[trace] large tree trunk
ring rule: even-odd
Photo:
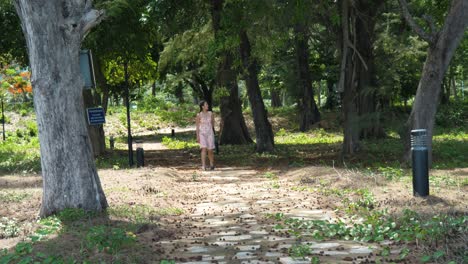
[[[411,158],[410,133],[412,129],[427,129],[429,156],[429,164],[432,164],[432,140],[435,117],[442,82],[446,71],[454,54],[462,39],[468,23],[468,0],[453,0],[449,11],[445,19],[444,25],[440,31],[436,32],[427,33],[415,23],[408,10],[406,1],[400,0],[400,4],[404,17],[416,33],[425,40],[429,42],[428,54],[424,65],[422,75],[417,90],[411,113],[405,125],[406,128],[402,137],[405,149],[404,159],[409,162]]]
[[[281,93],[280,92],[278,89],[271,88],[270,92],[271,94],[271,107],[276,108],[281,107],[282,105]]]
[[[184,104],[185,102],[183,91],[183,87],[184,88],[182,83],[180,81],[175,88],[174,93],[174,94],[179,102],[180,104]]]
[[[91,1],[85,1],[15,0],[15,6],[21,21],[24,34],[26,38],[32,74],[32,81],[34,89],[34,100],[39,133],[43,186],[43,194],[40,215],[44,217],[67,208],[81,208],[92,211],[101,211],[108,206],[96,169],[85,119],[82,93],[84,82],[80,77],[79,62],[79,53],[81,41],[90,28],[99,22],[102,13],[91,8]]]
[[[385,136],[384,130],[380,121],[380,116],[378,106],[379,99],[377,92],[378,87],[377,82],[376,69],[374,59],[374,43],[375,39],[374,34],[375,22],[378,9],[383,2],[382,0],[369,2],[370,1],[358,1],[354,7],[358,12],[355,23],[356,39],[355,47],[361,55],[362,60],[356,60],[357,74],[357,79],[358,85],[357,90],[359,94],[358,102],[359,126],[361,138],[380,138]]]
[[[369,1],[356,1],[351,6],[349,0],[344,0],[341,2],[342,22],[342,57],[340,79],[338,89],[342,93],[344,122],[344,129],[343,156],[351,155],[360,150],[360,137],[380,137],[384,136],[377,111],[376,81],[373,50],[373,35],[376,11],[383,2],[382,0],[370,3]]]
[[[294,28],[294,34],[296,58],[298,72],[298,76],[302,98],[300,98],[300,131],[306,131],[310,129],[310,125],[320,121],[320,113],[315,102],[311,76],[309,66],[309,52],[307,28],[303,24],[297,23]]]
[[[334,84],[331,80],[327,80],[327,97],[326,101],[325,106],[326,109],[333,110],[337,104],[337,100],[336,95],[334,89]]]
[[[231,52],[226,49],[222,55],[222,60],[218,66],[217,81],[218,88],[226,88],[229,92],[229,96],[222,97],[220,102],[221,120],[219,142],[221,144],[243,144],[252,143],[242,112],[241,103],[239,96],[237,81],[237,73],[233,69],[233,58]],[[212,0],[212,18],[215,40],[219,40],[219,36],[221,33],[221,15],[223,4],[223,0]]]
[[[262,97],[258,81],[258,67],[256,59],[251,56],[251,47],[246,30],[242,30],[240,34],[240,55],[244,70],[244,77],[246,81],[247,91],[254,120],[256,135],[256,151],[260,153],[267,152],[272,152],[274,149],[274,138],[271,125],[268,120],[267,113]]]
[[[355,81],[356,75],[356,54],[352,54],[350,48],[351,45],[349,41],[349,25],[350,15],[349,0],[343,0],[341,4],[342,20],[341,24],[342,28],[342,50],[341,54],[342,58],[340,74],[340,79],[337,90],[341,92],[342,100],[344,121],[343,128],[344,136],[342,150],[342,156],[351,155],[360,150],[359,133],[359,121],[357,103],[357,86]]]

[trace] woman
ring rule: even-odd
[[[215,149],[214,134],[214,116],[212,112],[208,111],[209,107],[208,103],[205,101],[201,101],[199,105],[200,111],[196,117],[196,129],[197,141],[200,145],[201,153],[202,166],[202,170],[209,170],[206,166],[206,155],[207,151],[210,164],[210,170],[214,170],[214,160],[213,149]]]

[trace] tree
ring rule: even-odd
[[[27,55],[25,39],[22,33],[19,19],[16,13],[13,5],[11,0],[0,0],[0,19],[1,23],[0,38],[0,68],[14,61],[18,63],[23,65],[27,65]]]
[[[256,45],[249,36],[248,31],[255,32],[255,23],[259,18],[265,4],[263,1],[249,1],[240,0],[228,2],[225,7],[226,9],[226,20],[230,22],[229,26],[226,31],[229,37],[234,43],[238,44],[238,48],[241,66],[241,74],[245,81],[250,105],[252,112],[256,135],[256,151],[260,153],[265,152],[270,152],[274,150],[274,138],[271,125],[268,120],[268,116],[260,89],[258,78],[258,73],[261,66],[257,58],[252,51],[252,47]]]
[[[433,20],[428,16],[424,16],[429,25],[429,31],[426,30],[417,23],[411,15],[406,0],[399,0],[402,14],[407,22],[420,38],[426,41],[429,45],[426,59],[418,86],[411,113],[405,125],[402,137],[405,150],[404,159],[408,161],[411,157],[410,144],[410,131],[414,129],[427,129],[429,156],[430,164],[432,160],[432,142],[433,130],[441,86],[444,76],[450,64],[452,58],[465,33],[466,28],[468,24],[468,0],[453,0],[447,13],[442,28],[438,29]]]
[[[216,82],[219,89],[227,90],[227,93],[222,93],[220,104],[221,118],[221,129],[219,138],[220,144],[244,144],[252,142],[242,113],[241,102],[239,98],[239,89],[237,83],[237,73],[234,67],[234,56],[232,48],[227,40],[230,39],[226,29],[227,23],[222,23],[222,19],[226,20],[223,10],[224,0],[211,0],[211,12],[213,29],[216,46],[221,47],[216,51],[219,56],[219,60],[216,77]]]
[[[373,136],[380,137],[384,134],[379,121],[379,115],[376,115],[377,107],[377,97],[376,90],[377,84],[373,48],[375,19],[379,7],[383,4],[384,0],[372,1],[358,1],[342,0],[341,2],[342,38],[342,57],[340,79],[338,86],[338,90],[343,93],[344,136],[342,154],[345,155],[353,154],[360,150],[360,138]]]
[[[32,81],[34,92],[34,100],[39,134],[43,184],[43,195],[40,216],[45,217],[66,208],[81,208],[91,211],[101,211],[108,206],[96,169],[85,121],[82,91],[84,82],[80,76],[79,63],[79,53],[82,40],[93,26],[98,24],[103,19],[103,11],[92,9],[92,1],[78,0],[73,1],[59,0],[39,0],[35,1],[23,0],[15,0],[14,4],[20,20],[26,41],[32,73]]]

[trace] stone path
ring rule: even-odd
[[[174,260],[178,263],[311,263],[311,258],[295,259],[291,258],[288,253],[289,248],[299,243],[296,238],[290,235],[284,230],[274,230],[275,221],[266,217],[267,214],[282,213],[288,217],[295,217],[303,219],[329,219],[333,218],[333,212],[323,210],[313,193],[291,191],[288,181],[279,181],[280,188],[273,188],[272,181],[255,171],[246,169],[222,168],[212,172],[198,172],[197,181],[184,181],[184,190],[205,188],[210,190],[201,201],[186,201],[189,205],[189,213],[178,217],[164,219],[161,229],[177,230],[170,239],[162,238],[154,243],[153,250],[160,253],[162,259]],[[320,259],[320,263],[374,263],[374,253],[380,245],[343,241],[329,241],[323,242],[309,241],[301,243],[310,246],[312,253]]]

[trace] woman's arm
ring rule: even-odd
[[[215,130],[215,121],[214,114],[215,113],[211,112],[211,122],[213,130],[214,133]]]
[[[200,139],[199,141],[199,131],[200,121],[200,117],[199,112],[196,117],[196,133],[197,141],[199,144]]]

